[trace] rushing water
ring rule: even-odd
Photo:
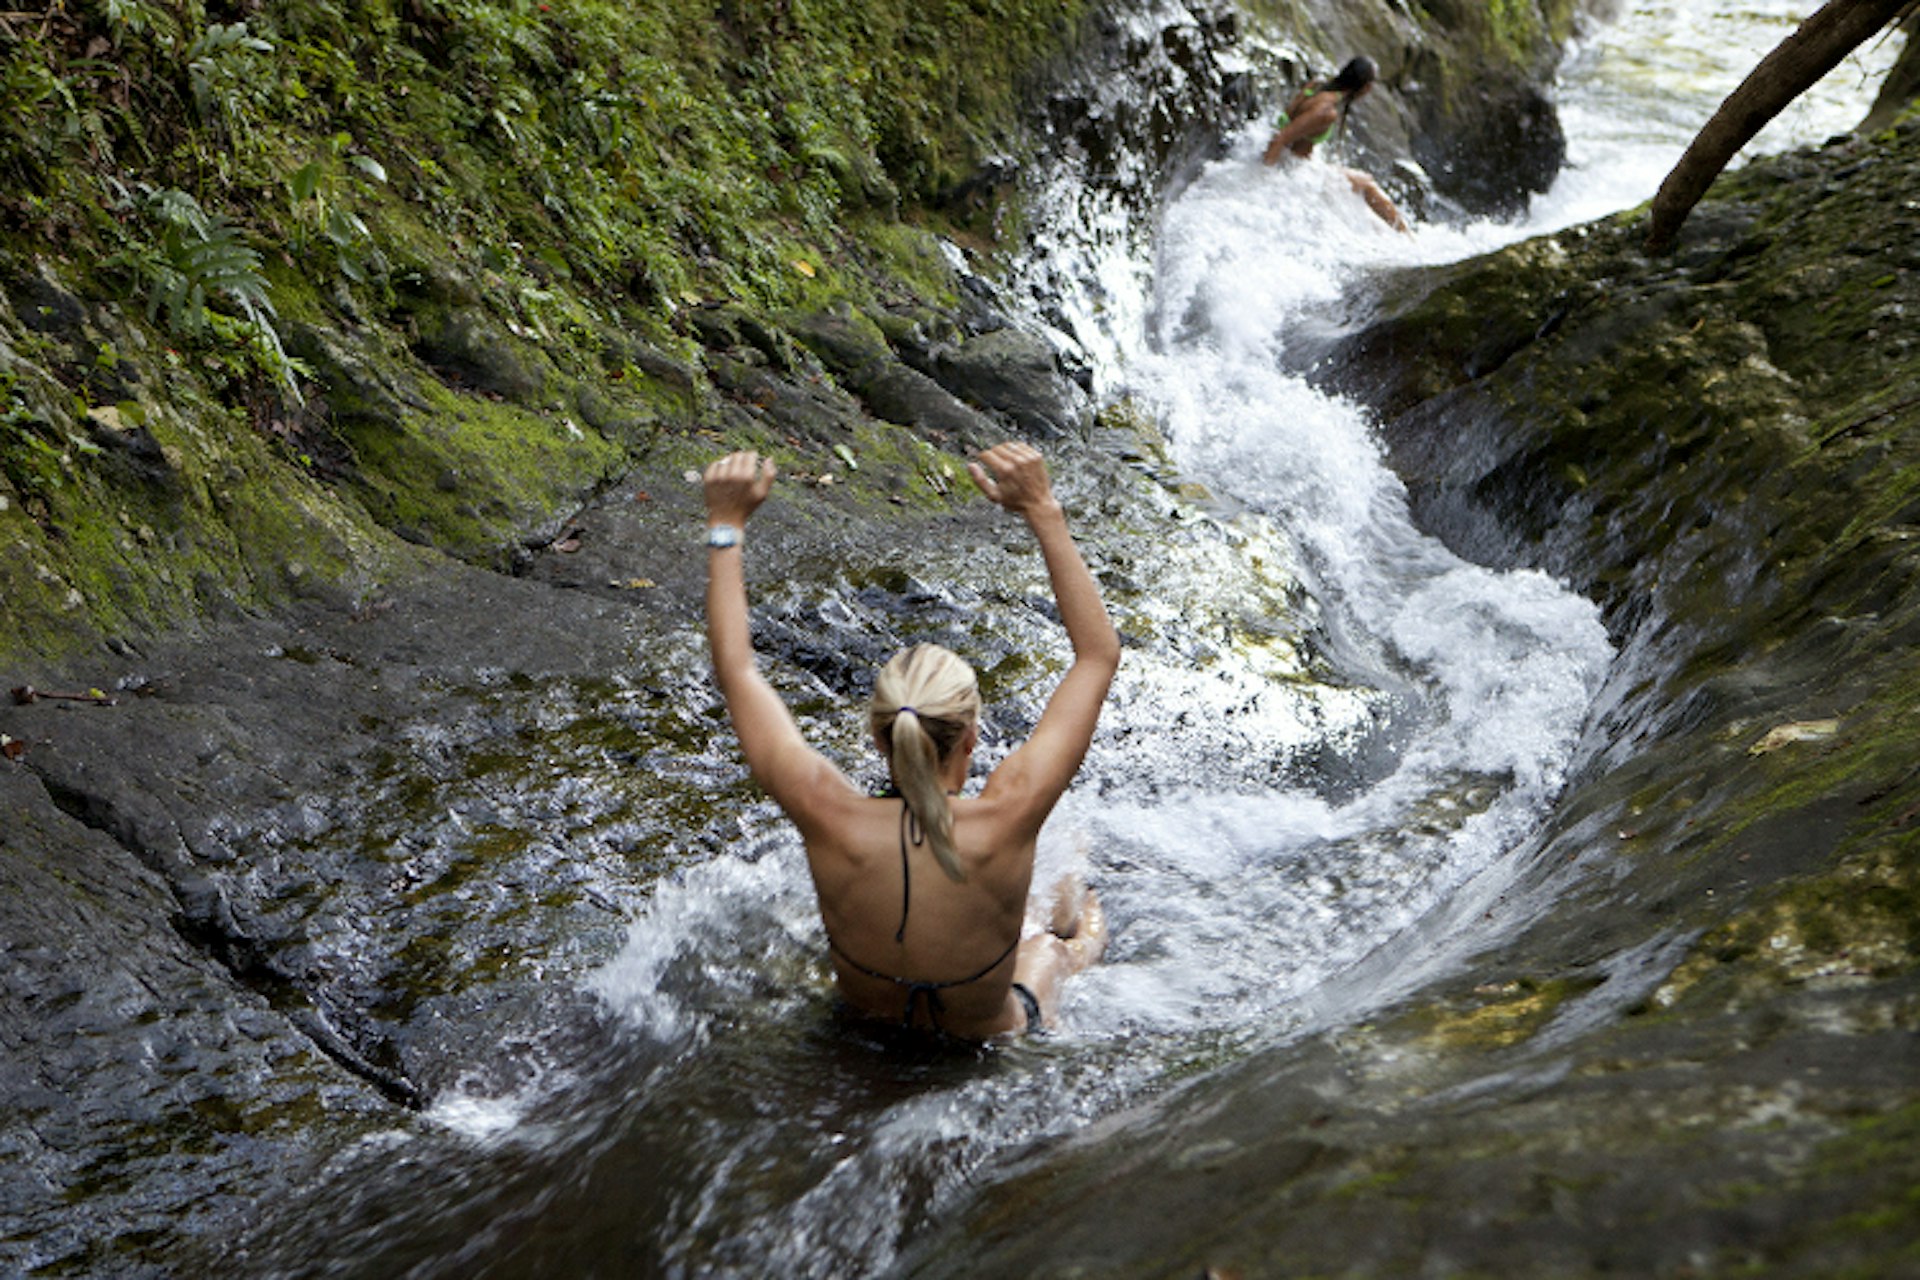
[[[1116,239],[1065,226],[1054,233],[1099,294],[1067,299],[1071,321],[1100,361],[1099,379],[1151,409],[1183,471],[1269,521],[1307,585],[1353,694],[1279,705],[1263,732],[1302,741],[1363,722],[1385,723],[1393,758],[1356,794],[1316,784],[1249,788],[1242,776],[1192,777],[1172,712],[1202,696],[1172,664],[1149,661],[1126,675],[1114,717],[1148,732],[1103,740],[1043,837],[1038,883],[1080,869],[1103,891],[1114,931],[1107,961],[1070,984],[1060,1034],[984,1054],[911,1051],[834,1016],[822,936],[796,837],[771,811],[754,815],[729,851],[664,882],[635,910],[629,943],[582,995],[594,1009],[522,1053],[517,1092],[455,1091],[435,1107],[441,1138],[393,1139],[378,1204],[343,1212],[330,1252],[383,1259],[387,1274],[566,1274],[613,1268],[678,1275],[845,1275],[884,1271],[920,1224],[995,1176],[996,1161],[1327,1020],[1351,1019],[1446,959],[1449,937],[1434,938],[1386,986],[1337,980],[1472,881],[1483,894],[1550,806],[1611,653],[1593,607],[1536,572],[1495,573],[1461,561],[1415,529],[1363,412],[1282,372],[1290,333],[1321,324],[1353,278],[1384,267],[1444,262],[1644,200],[1713,105],[1792,23],[1780,0],[1752,0],[1736,13],[1676,4],[1637,6],[1574,50],[1560,98],[1572,148],[1568,173],[1524,224],[1387,230],[1324,164],[1259,165],[1264,136],[1247,132],[1168,209],[1149,256],[1101,255]],[[1760,145],[1819,140],[1864,111],[1866,72],[1850,64]],[[1158,767],[1178,785],[1142,783]]]

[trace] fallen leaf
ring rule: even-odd
[[[104,429],[117,433],[123,433],[128,430],[129,424],[125,422],[119,409],[115,406],[92,406],[87,411],[87,416],[91,421]]]
[[[0,733],[0,754],[10,760],[19,760],[24,754],[26,744],[7,735]]]
[[[816,277],[816,269],[809,263],[800,259],[794,259],[791,264],[798,273],[809,279]]]
[[[1749,748],[1749,755],[1766,754],[1793,743],[1819,741],[1831,738],[1838,732],[1839,722],[1836,718],[1782,724],[1770,730]]]

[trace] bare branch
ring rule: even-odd
[[[1818,81],[1847,55],[1901,14],[1913,0],[1830,0],[1762,60],[1705,125],[1662,184],[1652,203],[1646,246],[1654,253],[1670,247],[1686,217],[1738,150],[1795,98]]]

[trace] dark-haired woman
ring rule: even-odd
[[[840,992],[859,1011],[976,1041],[1053,1024],[1062,980],[1098,958],[1107,928],[1097,897],[1072,880],[1058,886],[1048,930],[1022,938],[1039,831],[1083,760],[1120,656],[1118,639],[1091,575],[1071,537],[1039,452],[1020,442],[987,449],[968,470],[986,497],[1024,519],[1038,540],[1074,657],[1030,736],[992,771],[977,796],[961,795],[978,739],[979,694],[973,672],[959,657],[936,645],[920,645],[895,656],[878,676],[868,711],[869,731],[889,765],[893,786],[883,797],[868,796],[804,740],[786,705],[757,669],[752,648],[742,562],[744,524],[770,492],[775,468],[751,452],[733,453],[706,468],[704,486],[709,525],[708,618],[715,675],[753,776],[797,826],[806,848]]]
[[[1354,103],[1371,91],[1377,74],[1371,59],[1355,56],[1327,83],[1312,81],[1286,106],[1262,158],[1267,165],[1277,164],[1286,154],[1310,160],[1316,147],[1344,130],[1346,115]],[[1354,191],[1362,197],[1373,212],[1402,233],[1411,230],[1401,213],[1369,174],[1357,169],[1347,168],[1343,171]]]

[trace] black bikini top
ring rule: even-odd
[[[1020,938],[1018,931],[1005,950],[986,966],[968,977],[942,981],[926,981],[903,978],[868,967],[850,955],[828,934],[829,949],[854,969],[870,977],[891,982],[906,989],[906,1002],[901,1025],[911,1027],[917,1001],[924,999],[929,1021],[939,1030],[939,1014],[945,1011],[939,991],[979,981],[1001,965],[1018,946]],[[902,913],[895,937],[896,943],[903,942],[910,909],[911,889],[909,847],[925,846],[925,834],[911,808],[894,788],[889,787],[877,798],[900,798],[902,803],[899,843],[903,885]]]

